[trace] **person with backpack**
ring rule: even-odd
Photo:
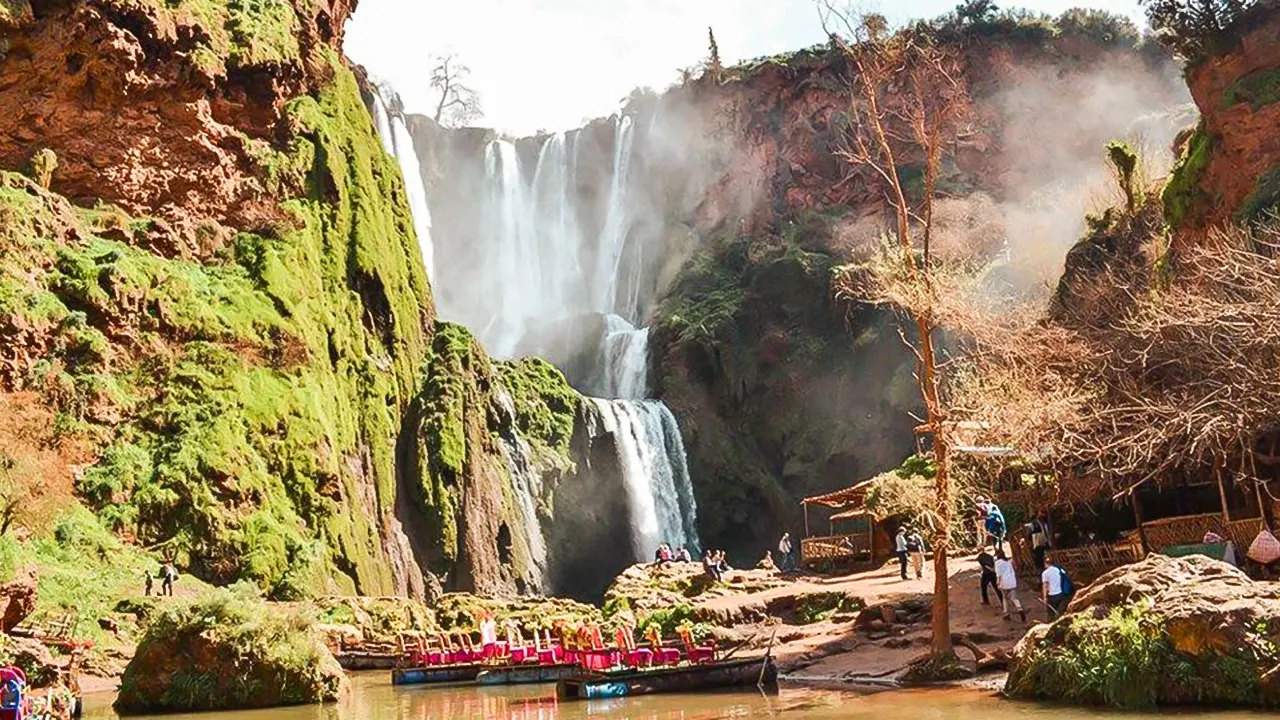
[[[1067,573],[1056,564],[1051,556],[1045,555],[1046,566],[1041,575],[1041,584],[1042,600],[1046,607],[1048,622],[1052,622],[1064,612],[1074,590],[1073,585]]]
[[[923,538],[917,530],[912,529],[908,535],[907,540],[907,550],[910,556],[911,566],[918,580],[923,578],[923,569],[925,545]]]

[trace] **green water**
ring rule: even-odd
[[[784,688],[779,696],[769,697],[748,693],[654,696],[613,700],[557,703],[552,685],[500,689],[469,686],[448,688],[392,688],[388,673],[361,673],[353,677],[353,693],[345,702],[331,706],[197,714],[167,717],[207,720],[577,720],[585,718],[640,720],[704,720],[767,717],[806,720],[861,718],[869,720],[1021,720],[1029,717],[1050,720],[1081,720],[1103,716],[1133,720],[1152,720],[1159,715],[1120,714],[1004,701],[986,694],[954,691],[903,691],[865,695],[845,692]],[[111,696],[86,697],[87,720],[114,720],[118,717],[110,709]],[[1234,712],[1192,713],[1178,714],[1186,719],[1241,720],[1265,717],[1260,713]]]

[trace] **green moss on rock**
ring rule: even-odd
[[[1185,150],[1174,169],[1163,191],[1162,198],[1166,222],[1173,228],[1181,228],[1207,209],[1214,199],[1202,186],[1204,173],[1208,167],[1219,141],[1217,137],[1207,131],[1202,123],[1187,142]]]
[[[1260,70],[1247,75],[1238,80],[1227,89],[1224,95],[1225,104],[1229,107],[1242,103],[1248,103],[1255,112],[1268,105],[1280,102],[1280,68],[1270,70]]]
[[[1280,214],[1280,166],[1259,177],[1254,190],[1246,199],[1237,213],[1236,218],[1239,222],[1248,223],[1270,220]]]

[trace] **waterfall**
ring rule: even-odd
[[[521,517],[526,544],[530,553],[530,559],[540,579],[545,583],[545,575],[547,568],[547,553],[545,536],[538,517],[535,498],[542,494],[542,479],[537,470],[533,450],[524,439],[515,434],[503,437],[500,445],[505,464],[510,474],[517,507]],[[503,390],[498,399],[503,408],[514,418],[516,411],[514,400]]]
[[[627,288],[628,299],[622,303],[618,297],[626,245],[630,223],[626,204],[633,136],[633,123],[630,117],[622,116],[616,122],[611,185],[605,222],[599,243],[599,261],[604,272],[597,272],[596,277],[599,282],[594,299],[595,310],[606,313],[618,312],[627,318],[634,319],[637,312],[638,302],[638,281]],[[635,262],[632,266],[638,270],[639,265]]]
[[[660,543],[665,542],[676,548],[687,545],[694,554],[699,550],[695,524],[696,512],[682,442],[669,409],[658,401],[611,400],[592,398],[606,430],[616,438],[625,487],[632,510],[629,525],[633,552],[637,558],[647,558]]]
[[[605,332],[602,344],[602,354],[604,359],[603,376],[597,385],[608,398],[637,399],[644,398],[647,392],[647,348],[649,328],[637,329],[620,316],[611,314],[605,317]]]
[[[531,147],[505,139],[494,139],[485,145],[475,235],[451,241],[468,244],[467,255],[476,259],[471,269],[440,278],[438,309],[442,317],[468,325],[495,357],[510,358],[523,348],[549,348],[548,327],[567,328],[573,352],[598,348],[588,377],[577,379],[603,397],[590,399],[607,431],[614,436],[627,499],[629,526],[636,560],[649,557],[659,541],[697,548],[696,509],[683,445],[674,416],[661,402],[647,399],[648,330],[640,316],[643,258],[639,241],[633,241],[629,192],[634,140],[633,118],[621,115],[614,120],[611,165],[599,182],[602,193],[579,192],[580,158],[586,131],[553,134],[539,140],[535,166]],[[515,446],[509,451],[512,482],[524,515],[535,520],[539,483],[528,459]],[[584,327],[600,327],[581,318],[594,315],[603,318],[603,335],[586,338]],[[594,167],[583,164],[581,171],[595,183]],[[545,546],[539,536],[530,538],[530,547]]]
[[[373,113],[376,127],[381,141],[388,154],[396,158],[405,184],[408,200],[424,266],[429,280],[435,280],[434,259],[434,248],[431,231],[432,223],[425,184],[421,171],[421,167],[412,138],[401,115],[389,113],[387,101],[379,95],[375,97]]]

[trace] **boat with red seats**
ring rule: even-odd
[[[410,641],[401,638],[401,660],[391,674],[393,685],[475,683],[488,685],[553,683],[565,680],[635,672],[648,669],[707,664],[717,660],[715,644],[697,645],[689,628],[680,628],[680,642],[684,649],[664,644],[660,629],[652,625],[646,632],[647,647],[637,647],[635,640],[635,627],[625,625],[617,629],[615,646],[606,646],[599,628],[590,622],[571,630],[561,622],[556,627],[559,638],[554,640],[551,630],[533,631],[533,643],[526,642],[517,624],[506,622],[506,639],[499,642],[492,618],[480,621],[480,642],[475,642],[467,632],[442,633],[428,640],[418,636]]]

